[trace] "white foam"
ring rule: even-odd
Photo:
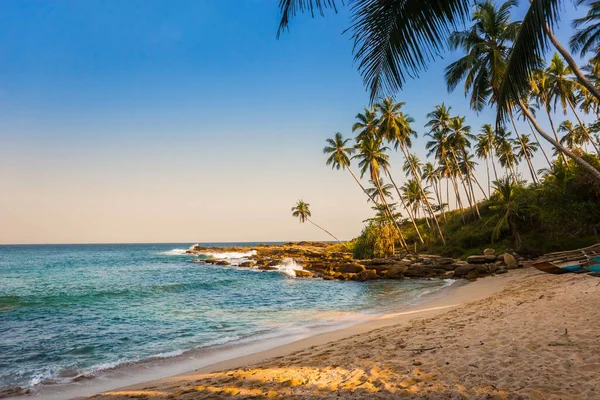
[[[176,248],[168,251],[162,252],[159,254],[166,255],[186,255],[186,253],[187,249],[182,249]]]
[[[197,253],[197,254],[206,256],[210,258],[221,259],[243,259],[257,254],[257,250],[253,250],[246,252],[212,252],[208,251],[202,252]]]
[[[290,278],[295,278],[296,276],[295,270],[303,270],[302,265],[297,264],[293,258],[284,258],[281,264],[275,266],[277,269],[277,271]]]

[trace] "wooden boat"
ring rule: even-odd
[[[532,264],[534,267],[541,271],[553,274],[592,272],[600,272],[600,243],[586,248],[570,251],[550,253],[545,255]]]

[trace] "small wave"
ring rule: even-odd
[[[281,264],[274,266],[277,268],[277,272],[279,272],[285,276],[291,278],[295,278],[296,276],[295,270],[303,270],[303,267],[295,262],[294,258],[286,258],[282,260]]]
[[[176,248],[168,251],[162,252],[159,254],[166,255],[186,255],[186,251],[189,249],[184,249]]]
[[[257,254],[257,250],[252,250],[247,252],[213,252],[207,251],[198,253],[199,255],[204,256],[208,258],[223,259],[245,259],[249,257],[253,256]]]

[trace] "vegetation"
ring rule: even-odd
[[[340,240],[328,231],[314,222],[308,217],[312,216],[310,209],[310,205],[302,200],[298,200],[295,206],[291,209],[293,217],[298,218],[300,223],[310,222],[310,223],[323,231],[333,238],[339,243],[342,244]]]
[[[585,124],[585,119],[597,119],[600,106],[600,45],[598,3],[593,1],[588,16],[574,22],[579,29],[570,43],[575,51],[595,53],[584,68],[580,68],[555,38],[551,30],[559,1],[532,0],[523,21],[511,21],[510,14],[516,4],[512,0],[496,6],[492,1],[477,1],[473,8],[472,26],[465,30],[452,32],[453,18],[464,19],[471,3],[459,1],[438,2],[358,1],[352,7],[355,38],[359,44],[357,52],[361,71],[375,96],[382,89],[399,89],[404,79],[401,67],[414,72],[422,67],[429,51],[441,49],[439,37],[448,37],[448,47],[465,55],[446,67],[447,88],[450,92],[462,84],[472,109],[477,112],[489,107],[497,107],[500,118],[478,128],[471,127],[465,116],[453,114],[451,107],[442,103],[429,112],[421,136],[426,138],[427,160],[421,161],[410,149],[418,135],[413,118],[403,110],[406,104],[385,96],[358,114],[352,128],[355,142],[339,133],[326,142],[327,165],[349,171],[376,212],[352,245],[355,257],[376,257],[392,253],[398,246],[407,251],[418,249],[453,255],[463,255],[491,246],[512,249],[531,254],[583,245],[597,240],[600,223],[600,162],[598,158],[600,123]],[[282,0],[283,28],[295,11],[335,6],[335,0],[319,1]],[[389,158],[393,149],[400,153],[404,176],[393,174]],[[357,161],[361,179],[367,177],[373,187],[365,187],[351,169],[352,159]],[[541,57],[550,41],[557,50],[546,65]],[[480,162],[485,163],[487,182],[480,182],[474,171]],[[537,136],[545,139],[554,149],[554,160],[545,151]],[[549,167],[536,172],[534,159],[542,155]],[[553,132],[547,133],[541,126],[537,118],[546,118]],[[526,121],[531,132],[519,131],[517,120]],[[559,123],[555,121],[558,111],[570,118]],[[519,174],[519,166],[526,169],[528,182]],[[379,47],[388,39],[385,50]],[[432,20],[418,19],[426,15]]]

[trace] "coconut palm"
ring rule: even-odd
[[[573,52],[579,52],[582,58],[590,51],[592,51],[597,54],[598,52],[598,46],[600,43],[600,1],[596,0],[576,0],[578,4],[588,3],[590,7],[586,15],[573,21],[573,27],[578,29],[572,37],[570,41],[570,46]]]
[[[426,67],[430,61],[439,57],[453,28],[467,20],[472,4],[471,0],[367,0],[350,2],[350,30],[354,43],[354,54],[358,69],[371,93],[371,99],[376,99],[384,92],[391,94],[401,89],[407,78],[415,76]],[[556,38],[551,29],[559,19],[562,0],[530,0],[528,8],[523,19],[522,26],[514,40],[514,45],[506,67],[507,79],[503,79],[500,92],[501,111],[510,104],[515,104],[527,89],[530,75],[539,65],[539,61],[551,42],[572,67],[577,67],[575,60]],[[279,5],[281,16],[278,35],[289,26],[290,19],[299,13],[306,12],[323,14],[325,9],[336,9],[344,4],[343,0],[280,0]],[[586,78],[582,71],[574,68],[577,78],[600,100],[600,93]]]
[[[417,155],[413,153],[408,153],[408,157],[403,164],[402,169],[406,176],[412,175],[414,170],[417,176],[414,178],[421,179],[422,169],[423,165],[422,165],[421,161]]]
[[[488,185],[488,195],[491,195],[491,183],[489,161],[491,158],[491,163],[493,167],[494,174],[496,181],[498,178],[493,156],[495,147],[495,133],[491,125],[492,124],[484,124],[480,130],[480,134],[476,137],[477,141],[475,147],[475,155],[481,159],[485,159]]]
[[[522,109],[518,106],[515,111],[515,114],[518,119],[525,121],[528,125],[532,134],[542,153],[545,159],[549,166],[553,165],[552,164],[548,156],[541,144],[534,128]],[[522,102],[529,112],[535,117],[536,113],[536,109],[535,105],[530,103],[530,97],[522,99]]]
[[[520,235],[517,228],[517,220],[519,209],[520,208],[516,201],[517,192],[519,188],[519,183],[511,181],[509,177],[494,182],[494,194],[492,197],[492,204],[489,209],[498,212],[497,216],[491,217],[497,220],[496,224],[492,233],[492,240],[497,240],[502,230],[506,227],[510,229],[515,245],[516,250],[521,249],[521,242]]]
[[[363,191],[369,196],[369,200],[375,200],[369,194],[356,176],[350,168],[351,162],[350,158],[356,150],[354,147],[348,147],[347,143],[352,139],[344,139],[342,133],[336,132],[333,138],[326,139],[327,145],[323,148],[323,153],[329,155],[326,162],[326,165],[331,165],[332,169],[343,170],[347,170],[351,175]]]
[[[302,200],[298,200],[295,206],[291,209],[293,217],[299,218],[299,222],[302,223],[309,222],[326,233],[333,238],[342,245],[342,243],[340,240],[328,231],[311,220],[309,217],[311,217],[310,205]]]
[[[565,135],[560,139],[561,143],[565,144],[568,148],[573,149],[577,147],[585,147],[590,142],[598,154],[598,146],[595,141],[593,136],[585,129],[579,125],[574,126],[571,121],[565,120],[559,126],[558,131]]]
[[[454,165],[456,166],[456,171],[460,179],[468,200],[471,207],[475,206],[475,198],[471,199],[467,185],[469,184],[460,167],[460,161],[468,151],[466,150],[472,146],[470,141],[475,139],[475,135],[471,134],[471,127],[465,124],[465,117],[457,116],[450,119],[448,127],[449,131],[446,142]]]
[[[515,141],[515,145],[514,152],[517,153],[517,157],[521,158],[525,158],[530,172],[531,174],[533,183],[537,183],[538,181],[533,165],[532,160],[534,154],[539,148],[538,144],[530,140],[530,136],[525,134],[517,135],[517,140]]]
[[[438,207],[443,203],[441,197],[441,178],[439,170],[430,162],[426,162],[422,168],[422,178],[426,183],[432,187],[436,197]],[[445,213],[441,214],[446,222],[446,217]]]
[[[372,108],[365,108],[363,113],[358,113],[355,117],[357,121],[353,124],[352,129],[353,132],[359,132],[355,138],[357,143],[365,139],[372,138],[376,136],[377,131],[379,123],[378,117],[376,111]]]
[[[505,74],[511,45],[517,35],[520,22],[510,22],[510,10],[516,5],[516,1],[510,0],[497,7],[490,0],[476,3],[472,18],[474,23],[472,27],[463,31],[457,31],[451,34],[449,40],[449,45],[452,50],[460,49],[466,52],[464,56],[446,67],[445,74],[448,90],[453,91],[463,79],[465,95],[470,92],[470,105],[473,110],[480,111],[498,98],[499,89]]]
[[[380,113],[380,117],[379,136],[384,139],[393,144],[396,149],[400,148],[404,156],[405,160],[409,160],[408,148],[411,146],[411,137],[416,136],[416,132],[412,129],[410,124],[415,121],[411,117],[402,111],[402,107],[405,103],[401,102],[395,103],[391,96],[374,105]],[[424,201],[432,217],[435,221],[438,233],[445,245],[445,240],[429,201],[425,197]],[[412,164],[409,164],[414,178],[421,190],[423,191],[417,171]],[[409,211],[409,217],[413,220],[413,224],[421,241],[422,241],[421,235],[414,219],[414,217]],[[388,175],[394,186],[398,189],[388,171]],[[398,194],[401,199],[403,198],[398,190]]]
[[[392,200],[393,198],[391,191],[393,187],[391,184],[387,184],[382,180],[381,179],[380,183],[383,194],[386,198],[387,199]],[[367,201],[373,200],[375,203],[375,199],[378,195],[379,197],[379,192],[378,187],[377,187],[375,182],[371,181],[369,181],[373,186],[366,189],[367,193],[370,195],[370,199]]]
[[[473,154],[465,153],[461,159],[459,164],[459,168],[466,181],[468,191],[467,194],[472,198],[474,207],[479,218],[481,217],[477,201],[475,198],[475,194],[473,186],[473,182],[476,182],[483,194],[485,199],[486,197],[485,192],[477,180],[474,174],[474,168],[477,163],[473,159]]]
[[[387,170],[389,166],[389,157],[386,153],[389,148],[381,144],[381,141],[373,137],[365,137],[357,143],[357,147],[358,153],[352,157],[359,160],[360,173],[361,179],[368,171],[370,180],[374,182],[378,190],[381,202],[386,208],[389,217],[397,229],[401,240],[402,245],[408,252],[408,248],[401,231],[385,197],[381,187],[380,178],[381,170]]]
[[[498,159],[501,166],[505,168],[508,174],[512,175],[513,181],[518,183],[518,179],[515,171],[515,167],[518,162],[517,157],[513,151],[514,141],[510,136],[510,132],[508,132],[503,129],[498,129],[496,137],[496,155]]]

